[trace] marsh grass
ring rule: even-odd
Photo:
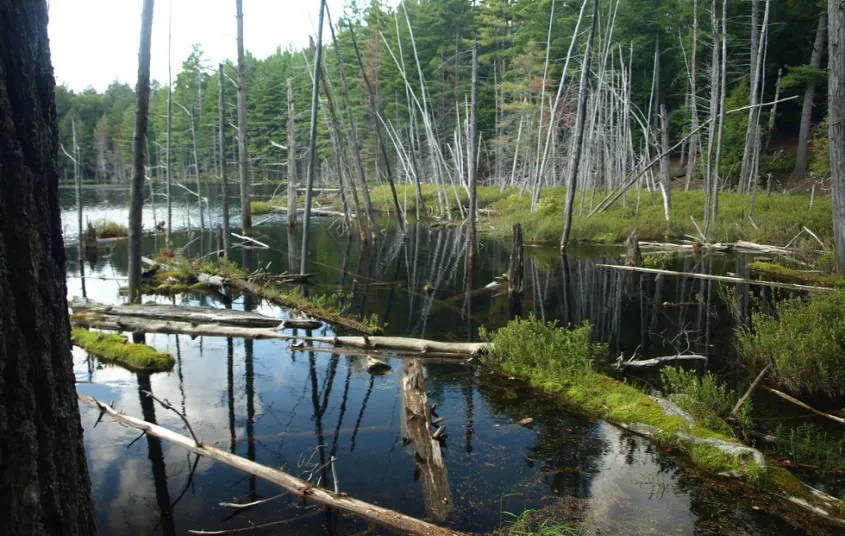
[[[845,439],[840,434],[836,437],[823,427],[810,423],[803,423],[797,426],[792,427],[779,424],[771,434],[775,438],[775,442],[768,446],[767,450],[776,454],[788,457],[794,463],[817,466],[823,470],[833,470],[841,468],[845,462]]]
[[[801,299],[789,300],[773,304],[774,315],[759,311],[752,313],[751,328],[738,327],[736,331],[743,357],[754,370],[760,370],[767,364],[772,365],[772,376],[776,382],[795,394],[813,394],[834,397],[845,394],[845,291],[813,292],[806,301]]]
[[[111,221],[98,221],[93,224],[96,232],[97,238],[101,239],[118,238],[128,237],[128,230],[126,225]]]
[[[666,367],[661,370],[661,377],[669,399],[691,415],[696,422],[707,428],[731,435],[732,431],[724,419],[729,415],[738,398],[737,393],[730,389],[721,381],[709,372],[702,376],[679,367]],[[748,400],[735,417],[746,428],[751,428],[751,400]]]
[[[175,363],[175,359],[170,355],[159,351],[145,344],[130,343],[124,335],[105,333],[76,328],[72,330],[74,344],[84,349],[89,353],[108,363],[114,363],[133,371],[146,371],[153,372],[171,370]]]

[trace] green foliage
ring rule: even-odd
[[[845,393],[845,291],[812,294],[808,302],[799,299],[776,303],[774,316],[759,312],[752,313],[752,329],[736,328],[742,352],[753,368],[758,370],[767,364],[772,365],[772,375],[777,382],[792,392],[837,396]]]
[[[810,160],[810,171],[817,176],[822,177],[829,177],[831,172],[830,167],[830,155],[829,116],[825,116],[825,119],[812,129],[810,144],[811,159]]]
[[[784,178],[789,177],[794,170],[796,162],[796,156],[789,154],[780,151],[773,153],[761,153],[759,162],[760,170],[759,174],[761,181],[760,187],[765,188],[766,177],[770,173],[773,177],[780,178]]]
[[[97,237],[101,239],[118,238],[122,238],[128,236],[128,230],[126,225],[111,221],[97,221],[94,225]]]
[[[845,438],[840,436],[834,437],[823,427],[809,423],[803,423],[795,427],[779,424],[771,434],[775,438],[775,442],[771,444],[768,450],[777,454],[789,457],[791,461],[800,464],[819,466],[822,470],[840,469],[845,461]]]
[[[816,68],[810,65],[800,65],[798,66],[789,66],[786,75],[782,77],[779,86],[782,92],[787,93],[804,91],[809,82],[817,86],[823,85],[827,83],[827,74],[826,70]]]
[[[175,363],[175,359],[171,355],[164,353],[144,344],[130,343],[125,336],[118,334],[110,334],[78,328],[71,330],[74,344],[81,347],[104,362],[114,363],[133,371],[166,371],[171,369]]]
[[[825,287],[831,287],[845,289],[845,277],[835,274],[803,271],[788,267],[772,262],[755,261],[749,265],[749,269],[752,273],[761,274],[768,278],[781,281],[794,282]],[[832,267],[829,263],[833,256],[829,255],[820,257],[820,261],[817,265]]]
[[[505,536],[584,536],[592,533],[587,528],[579,525],[558,523],[548,519],[544,519],[540,512],[528,510],[517,516],[509,513],[507,514],[515,518],[512,524],[502,529],[498,534]]]
[[[724,420],[728,416],[739,397],[723,383],[710,373],[701,376],[681,368],[666,367],[661,370],[661,377],[669,399],[674,402],[693,417],[696,422],[708,428],[730,434],[730,428]],[[750,428],[751,405],[748,399],[736,417],[740,423]]]

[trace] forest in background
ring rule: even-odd
[[[388,146],[409,156],[424,146],[426,134],[436,138],[456,174],[463,176],[460,153],[467,130],[473,39],[477,40],[479,63],[478,118],[479,137],[478,179],[526,177],[536,173],[539,149],[549,133],[550,109],[556,104],[552,139],[564,139],[575,124],[577,89],[565,88],[559,100],[554,99],[579,19],[582,3],[547,0],[406,0],[393,10],[378,0],[348,2],[343,13],[330,13],[337,37],[337,49],[344,64],[363,160],[369,174],[381,182],[374,120],[369,116],[365,81],[357,63],[350,30],[354,33],[382,120],[390,136]],[[649,145],[659,148],[664,129],[671,145],[690,134],[693,115],[706,120],[710,97],[710,61],[715,35],[711,30],[711,2],[707,0],[600,0],[590,83],[594,92],[607,85],[611,96],[627,90],[627,115],[646,125],[632,128],[628,139],[649,155]],[[825,3],[805,0],[774,0],[770,6],[758,103],[804,95],[809,84],[815,88],[810,115],[814,128],[802,133],[802,97],[760,110],[762,148],[757,177],[787,178],[796,170],[796,150],[801,135],[810,138],[810,170],[820,176],[828,174],[826,112],[826,44],[819,59],[812,55]],[[280,49],[267,58],[246,57],[250,165],[254,181],[286,178],[287,80],[292,79],[297,155],[301,170],[306,162],[314,48],[302,50]],[[56,99],[62,146],[71,148],[75,124],[83,179],[104,183],[126,182],[130,176],[135,98],[132,86],[114,81],[102,94],[90,88],[79,93],[57,86]],[[218,71],[203,55],[201,45],[196,45],[182,66],[173,65],[171,171],[176,181],[217,175],[219,164],[217,137]],[[726,1],[726,107],[733,110],[750,104],[755,35],[764,21],[763,1],[758,2],[756,18],[750,0]],[[151,179],[165,177],[167,80],[152,82],[147,150]],[[726,185],[736,184],[741,171],[749,116],[743,113],[726,117],[720,169]],[[225,119],[231,127],[224,133],[227,161],[233,170],[237,157],[236,65],[225,64]],[[335,89],[342,85],[332,40],[325,38],[324,71]],[[330,128],[322,119],[318,131],[321,162],[331,164]],[[568,66],[567,79],[576,87],[585,38],[580,37]],[[607,125],[626,112],[601,94],[591,107],[605,109]],[[566,148],[550,154],[552,174],[565,164]],[[689,151],[684,146],[673,153],[673,168],[683,167]],[[63,157],[59,163],[62,178],[73,178],[73,162]],[[432,124],[421,135],[421,99]],[[406,176],[414,172],[401,162],[392,165]],[[660,105],[667,107],[668,126],[663,129]],[[589,16],[589,6],[578,30],[584,34]],[[721,18],[722,0],[714,3]]]

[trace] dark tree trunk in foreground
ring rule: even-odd
[[[18,535],[95,535],[96,530],[73,375],[65,283],[66,258],[62,236],[58,192],[58,133],[54,100],[54,82],[49,51],[46,4],[42,1],[0,0],[0,292],[4,302],[0,312],[0,520]]]
[[[129,298],[132,303],[140,300],[141,273],[142,212],[143,202],[143,187],[145,179],[146,144],[150,87],[151,38],[153,18],[154,0],[144,0],[142,15],[138,76],[136,91],[136,102],[135,125],[133,144],[133,176],[131,186],[131,195],[128,232],[129,246]]]
[[[845,273],[845,123],[845,52],[845,6],[842,2],[830,1],[828,10],[829,58],[829,111],[830,133],[830,160],[833,186],[834,208],[834,227],[837,267],[840,273]]]
[[[808,170],[809,160],[809,145],[812,115],[816,91],[816,82],[812,80],[807,83],[805,91],[801,118],[797,153],[796,158],[796,166],[793,173],[797,177],[804,176]],[[811,59],[811,66],[816,69],[820,69],[827,33],[827,13],[822,13],[820,16]]]

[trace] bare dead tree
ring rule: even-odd
[[[295,107],[293,93],[293,79],[287,78],[287,107],[288,111],[287,126],[287,152],[288,156],[287,167],[287,178],[288,182],[287,195],[288,204],[287,209],[287,225],[290,227],[295,227],[297,222],[297,161],[295,127]]]
[[[138,76],[136,91],[136,108],[133,144],[133,176],[131,186],[131,196],[129,216],[129,298],[131,302],[140,301],[141,274],[141,249],[142,227],[143,189],[145,177],[146,147],[150,86],[151,37],[153,20],[154,0],[144,0],[142,13]]]
[[[806,85],[803,102],[796,159],[796,164],[793,175],[797,177],[805,175],[808,169],[809,161],[809,144],[812,115],[816,91],[816,80],[809,80]],[[828,18],[827,13],[823,11],[820,15],[815,37],[814,47],[811,57],[811,68],[820,69],[827,34]]]
[[[238,161],[240,186],[242,231],[245,235],[249,235],[252,226],[250,205],[251,189],[249,170],[247,126],[247,103],[243,21],[243,0],[236,0],[237,32],[238,76],[237,82],[238,88],[238,137],[239,157]]]
[[[220,62],[218,70],[218,134],[221,182],[222,228],[223,256],[228,258],[231,244],[229,214],[228,187],[226,171],[225,144],[225,119],[224,115],[225,99],[225,87],[224,64]]]
[[[476,221],[477,205],[477,175],[478,161],[476,148],[477,134],[478,92],[478,50],[477,41],[474,41],[472,51],[472,74],[471,103],[468,148],[468,155],[470,167],[468,171],[469,187],[469,215],[468,219],[469,233],[469,260],[474,260],[477,255]]]

